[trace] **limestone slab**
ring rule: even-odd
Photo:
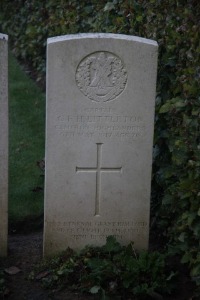
[[[7,245],[8,223],[8,217],[7,213],[8,207],[8,36],[4,34],[0,34],[0,256],[6,256],[7,252]]]
[[[136,249],[147,249],[149,236],[150,190],[151,182],[152,151],[157,62],[157,42],[150,40],[132,36],[108,34],[79,34],[57,37],[48,39],[47,52],[47,97],[45,193],[44,255],[51,255],[68,247],[75,249],[80,249],[87,245],[101,245],[105,243],[107,236],[112,235],[122,244],[126,244],[133,240]]]

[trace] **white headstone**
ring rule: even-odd
[[[79,249],[88,244],[101,245],[105,243],[107,236],[113,235],[122,245],[134,241],[136,249],[144,249],[148,248],[149,228],[150,195],[154,114],[157,62],[157,42],[133,36],[106,34],[80,34],[57,37],[48,39],[47,58],[47,114],[46,135],[45,216],[44,239],[44,255],[51,255],[68,247]]]
[[[8,208],[8,36],[4,34],[0,34],[0,256],[7,256],[7,245],[8,223],[8,216],[7,212]]]

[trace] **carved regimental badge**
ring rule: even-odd
[[[103,51],[101,52],[96,52],[84,58],[79,64],[76,71],[76,81],[77,85],[83,94],[88,97],[88,98],[97,102],[106,102],[114,99],[121,94],[124,89],[126,85],[127,79],[127,73],[123,63],[120,58],[109,52]]]

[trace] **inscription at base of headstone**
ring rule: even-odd
[[[4,34],[0,34],[0,256],[7,256],[7,246],[8,224],[8,217],[7,213],[8,205],[8,36]]]
[[[133,36],[106,34],[79,34],[57,37],[48,39],[47,54],[47,112],[46,135],[45,198],[44,255],[49,256],[70,247],[77,250],[82,248],[86,245],[103,245],[106,241],[107,236],[113,235],[122,244],[127,244],[132,240],[137,250],[148,248],[149,230],[150,196],[153,134],[156,78],[157,66],[157,42]]]

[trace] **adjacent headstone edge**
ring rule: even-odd
[[[7,246],[8,236],[8,113],[8,67],[8,35],[0,33],[0,40],[2,47],[6,50],[1,53],[0,58],[3,62],[3,69],[1,65],[0,76],[6,82],[2,86],[2,90],[0,95],[1,115],[3,111],[3,120],[1,120],[1,127],[3,123],[4,128],[2,136],[2,129],[1,132],[1,143],[3,140],[3,147],[0,151],[3,156],[3,160],[4,162],[1,171],[3,175],[4,179],[2,185],[3,191],[4,191],[1,195],[1,209],[2,209],[1,213],[0,228],[2,224],[4,228],[1,228],[0,254],[0,257],[7,257],[7,252],[8,244]],[[2,76],[4,71],[5,76]]]

